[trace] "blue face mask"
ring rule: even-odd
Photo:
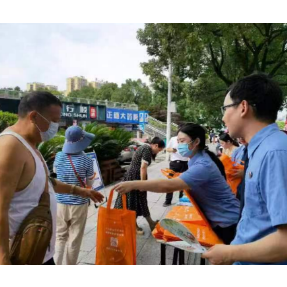
[[[181,156],[186,157],[190,157],[192,155],[193,151],[194,150],[190,150],[189,147],[189,146],[193,141],[189,143],[179,143],[178,146],[178,151]]]

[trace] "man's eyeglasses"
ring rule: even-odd
[[[226,105],[221,107],[221,111],[223,115],[224,115],[227,108],[239,105],[241,103],[234,103],[232,104]]]
[[[224,115],[227,108],[239,105],[241,103],[234,103],[232,104],[226,105],[221,107],[221,111],[223,115]],[[253,104],[247,103],[254,108],[256,108],[256,104]]]

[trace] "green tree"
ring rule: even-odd
[[[65,94],[63,92],[55,90],[49,90],[49,92],[56,96],[62,96]]]
[[[16,91],[21,91],[20,87],[18,86],[17,86],[13,89]]]
[[[81,92],[80,90],[76,90],[74,91],[73,91],[68,94],[68,97],[73,98],[81,98],[82,93]]]
[[[268,74],[272,77],[287,77],[287,68],[286,64],[287,58],[287,28],[286,24],[146,24],[144,29],[138,30],[138,38],[141,44],[147,46],[147,51],[149,55],[155,57],[148,63],[156,67],[158,71],[168,67],[168,59],[172,60],[177,75],[184,79],[188,78],[194,80],[204,73],[213,71],[227,86],[241,77],[260,71]]]
[[[117,84],[115,83],[104,83],[97,91],[97,96],[96,96],[98,100],[106,100],[111,101],[112,98],[114,93],[119,89]]]
[[[151,91],[148,86],[139,79],[135,81],[135,80],[128,79],[118,90],[116,90],[112,97],[112,101],[116,102],[129,103],[134,103],[138,105],[140,109],[145,109],[149,106],[152,101],[152,95]]]
[[[15,124],[17,122],[18,118],[18,116],[12,113],[0,111],[0,132],[1,132],[8,127]]]
[[[220,124],[220,114],[219,107],[223,100],[226,88],[233,82],[242,77],[257,72],[264,72],[278,81],[285,94],[287,75],[287,24],[146,24],[144,29],[138,30],[138,38],[141,44],[146,46],[148,54],[152,57],[149,62],[141,64],[145,74],[150,76],[152,82],[157,84],[164,80],[164,73],[167,69],[170,59],[172,62],[175,76],[182,82],[188,80],[192,83],[188,93],[194,103],[203,103],[205,109],[211,118],[216,114],[215,119],[219,119],[215,124]],[[176,96],[177,101],[181,101],[186,93],[177,93],[173,91]]]
[[[202,101],[203,93],[206,98],[206,94],[209,90],[209,87],[202,87],[199,82],[195,85],[185,81],[183,91],[183,95],[177,102],[177,109],[180,113],[183,119],[188,122],[194,122],[203,125],[211,126],[215,128],[222,128],[222,115],[217,111],[220,111],[221,102],[211,95],[210,96],[213,102],[208,104]]]
[[[166,79],[162,79],[162,80],[155,82],[151,85],[152,91],[153,89],[152,98],[152,102],[150,106],[150,109],[153,110],[159,110],[166,109],[167,107],[167,100],[168,84]]]
[[[85,86],[80,90],[76,90],[71,92],[68,96],[68,97],[75,98],[91,99],[95,99],[97,94],[97,89],[94,88],[90,86]]]
[[[51,93],[56,96],[60,96],[63,95],[63,92],[62,92],[55,90],[49,90],[49,89],[45,87],[43,88],[38,88],[37,91],[46,91]]]
[[[96,89],[90,86],[86,86],[79,90],[72,91],[67,97],[78,98],[92,99],[99,100],[106,100],[110,101],[114,93],[118,88],[117,84],[113,83],[104,83],[100,88],[96,88]]]

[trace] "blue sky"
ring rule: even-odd
[[[148,82],[148,78],[144,76],[140,67],[140,62],[148,61],[148,58],[145,47],[141,46],[136,38],[136,32],[139,28],[143,28],[145,24],[0,24],[0,87],[14,87],[18,85],[23,89],[26,89],[26,83],[31,82],[42,82],[46,84],[57,85],[61,91],[66,89],[66,78],[73,76],[84,76],[90,81],[96,78],[111,82],[122,83],[129,78],[136,79],[141,78],[144,82]]]

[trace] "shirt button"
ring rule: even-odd
[[[252,172],[249,172],[249,178],[252,178],[253,174]]]

